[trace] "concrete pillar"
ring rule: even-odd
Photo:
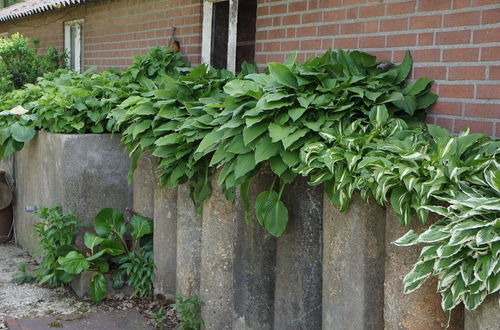
[[[323,212],[322,187],[309,187],[304,178],[299,178],[285,189],[284,200],[289,212],[289,222],[286,231],[277,241],[276,273],[275,304],[275,310],[274,329],[320,329],[322,305],[321,297],[322,277],[322,216]]]
[[[138,213],[149,218],[153,218],[154,214],[154,204],[156,180],[156,173],[157,159],[149,154],[144,154],[138,161],[136,170],[135,170],[133,178],[133,209]]]
[[[177,294],[187,297],[200,294],[200,276],[201,254],[202,224],[203,219],[197,212],[190,196],[190,189],[189,185],[185,184],[177,187],[177,240],[176,263],[176,290]]]
[[[120,144],[119,137],[108,134],[54,134],[40,131],[34,139],[26,143],[23,149],[15,154],[16,190],[16,200],[14,213],[16,221],[16,238],[21,246],[31,252],[35,251],[37,242],[33,226],[37,219],[34,214],[26,212],[26,206],[38,206],[42,204],[48,207],[61,205],[64,212],[72,212],[76,214],[79,221],[91,225],[95,216],[102,208],[111,207],[123,210],[127,207],[132,205],[132,190],[127,181],[127,176],[130,166],[130,161],[128,155]],[[77,239],[77,244],[83,245],[80,234]]]
[[[428,228],[433,219],[429,219],[427,224],[423,225],[415,218],[408,227],[404,227],[398,220],[394,212],[388,207],[386,222],[386,237],[385,241],[386,251],[385,274],[384,312],[385,326],[387,330],[445,329],[448,318],[441,308],[441,296],[436,291],[438,280],[434,277],[429,279],[417,290],[407,296],[403,292],[403,279],[417,260],[421,250],[422,246],[410,247],[397,247],[391,243],[404,235],[410,229],[421,232]],[[461,305],[453,311],[449,329],[463,329],[463,309]]]
[[[236,241],[233,277],[234,302],[235,318],[234,329],[255,329],[264,330],[273,328],[274,314],[274,298],[276,251],[276,239],[269,234],[258,222],[255,216],[255,198],[263,191],[268,190],[272,179],[271,171],[266,169],[259,172],[257,176],[253,179],[249,189],[249,212],[248,223],[245,223],[243,206],[240,199],[238,203],[238,214],[236,230]]]
[[[176,293],[177,246],[177,188],[173,189],[163,188],[157,183],[154,190],[154,256],[156,265],[154,287],[155,285],[155,294],[160,294],[166,297],[173,297]]]
[[[500,301],[500,295],[497,291],[497,293],[489,295],[477,309],[473,311],[465,311],[465,323],[464,330],[487,330],[498,329],[499,325]]]
[[[323,257],[323,329],[327,330],[332,329],[340,330],[349,329],[384,329],[383,308],[384,300],[384,251],[385,211],[373,202],[369,204],[362,200],[356,193],[349,208],[346,212],[339,212],[325,195],[323,231],[324,236]]]
[[[204,205],[203,220],[202,255],[201,270],[201,286],[200,295],[205,304],[202,310],[202,315],[207,329],[231,329],[233,321],[234,291],[233,290],[233,276],[235,253],[236,228],[238,219],[236,205],[226,200],[220,186],[216,184],[215,180],[212,180],[212,187],[213,191],[211,197],[205,201]]]

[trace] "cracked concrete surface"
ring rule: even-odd
[[[26,263],[28,271],[35,267],[35,262],[27,253],[17,246],[6,244],[0,244],[0,330],[5,328],[4,322],[6,318],[35,317],[44,316],[48,316],[56,314],[77,314],[91,312],[99,310],[98,306],[89,302],[79,300],[73,292],[66,288],[50,289],[41,287],[35,284],[30,284],[18,285],[11,282],[12,277],[18,272],[19,265]]]

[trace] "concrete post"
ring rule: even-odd
[[[203,220],[202,255],[201,268],[201,286],[200,295],[205,304],[202,309],[202,315],[207,329],[231,329],[233,320],[234,293],[233,288],[233,275],[235,252],[236,229],[238,218],[236,205],[226,200],[220,186],[216,184],[215,179],[212,179],[212,186],[213,191],[211,197],[205,201],[204,205]]]
[[[200,295],[200,276],[201,254],[202,224],[203,219],[197,212],[190,196],[190,187],[186,184],[177,187],[177,236],[176,271],[176,290],[177,294],[187,297],[193,295]]]
[[[400,330],[421,329],[445,329],[448,318],[441,308],[441,296],[436,292],[437,282],[436,278],[430,278],[416,291],[408,295],[403,294],[403,278],[408,273],[420,254],[421,247],[398,247],[390,243],[401,237],[410,229],[421,232],[432,222],[431,218],[426,225],[421,225],[417,218],[413,220],[410,226],[405,227],[398,221],[394,212],[388,208],[387,212],[385,244],[386,248],[384,308],[384,316],[386,329],[391,330],[396,329]],[[461,305],[453,311],[449,329],[463,329],[463,309]]]
[[[498,292],[488,296],[483,302],[476,310],[472,311],[465,311],[465,323],[464,330],[487,330],[498,329],[499,325],[500,299],[500,295]]]
[[[262,191],[268,190],[272,177],[270,170],[265,169],[260,171],[252,181],[249,190],[249,206],[248,223],[245,223],[244,210],[241,204],[241,200],[237,203],[238,209],[238,214],[236,230],[236,241],[233,278],[235,301],[234,311],[236,319],[232,329],[255,329],[264,330],[273,328],[274,312],[274,298],[276,251],[276,239],[269,234],[258,222],[255,216],[255,200]]]
[[[299,178],[285,189],[284,201],[288,208],[289,216],[289,222],[285,233],[277,241],[275,304],[275,310],[274,329],[320,329],[322,305],[321,297],[322,277],[322,203],[322,187],[310,187],[304,178]]]
[[[154,253],[155,263],[157,267],[155,271],[155,293],[160,294],[166,297],[173,297],[176,293],[177,246],[177,188],[173,189],[162,188],[157,182],[154,191]]]
[[[356,193],[349,208],[346,212],[341,212],[331,204],[330,200],[325,196],[324,206],[323,285],[323,329],[327,330],[332,329],[384,329],[383,308],[384,293],[383,289],[384,279],[384,249],[385,211],[373,202],[369,204],[362,200]]]
[[[135,170],[133,178],[133,209],[138,213],[149,218],[153,218],[154,214],[154,204],[156,180],[156,173],[157,159],[149,154],[144,154],[138,161],[136,170]]]

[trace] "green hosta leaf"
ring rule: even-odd
[[[277,142],[282,140],[287,137],[292,133],[295,131],[296,127],[292,126],[282,126],[274,123],[270,123],[268,127],[269,131],[269,134],[272,140],[272,142]]]
[[[498,261],[497,260],[492,258],[491,255],[485,255],[480,257],[479,257],[474,267],[474,274],[477,279],[483,282],[485,282],[488,277],[492,274]]]
[[[414,230],[410,230],[403,236],[397,240],[392,243],[398,246],[411,246],[417,244],[417,240],[419,236],[419,235],[414,232]]]
[[[84,243],[86,247],[92,250],[104,241],[104,238],[100,237],[88,232],[87,231],[84,235]]]
[[[132,135],[134,139],[140,134],[144,132],[151,127],[151,120],[146,120],[136,123],[133,129]]]
[[[440,228],[435,226],[431,226],[429,229],[424,232],[419,236],[418,241],[420,243],[434,243],[445,240],[446,239],[450,237],[450,234],[446,232],[440,230]]]
[[[416,100],[417,104],[417,109],[426,109],[436,102],[438,98],[438,95],[431,93],[427,93],[420,96],[417,96]]]
[[[19,142],[26,142],[30,140],[35,136],[36,132],[34,127],[23,126],[18,123],[20,122],[16,122],[11,125],[9,129],[13,139]]]
[[[103,301],[105,297],[107,292],[107,282],[103,274],[99,272],[95,272],[97,273],[93,274],[92,278],[90,282],[90,297],[92,301],[97,302]]]
[[[162,137],[156,140],[155,143],[156,146],[162,146],[180,143],[182,140],[183,142],[184,136],[181,134],[177,133],[173,133]]]
[[[499,289],[500,291],[500,272],[496,274],[489,277],[487,281],[487,289],[489,294],[491,294],[497,292]]]
[[[272,143],[271,138],[270,138],[266,135],[259,139],[259,140],[256,145],[255,150],[255,162],[258,163],[267,160],[272,157],[276,155],[280,152],[281,148],[280,144],[278,143]]]
[[[275,237],[280,237],[284,232],[286,228],[288,221],[288,211],[286,207],[283,202],[278,200],[274,205],[265,212],[264,217],[264,226],[271,235]]]
[[[473,310],[475,309],[483,302],[487,295],[486,291],[481,291],[480,293],[474,294],[465,293],[464,296],[464,300],[463,298],[465,308],[469,310]]]
[[[258,99],[261,94],[261,90],[260,86],[256,83],[250,80],[244,80],[236,79],[228,82],[224,87],[224,91],[229,95],[236,97],[244,95],[249,95]]]
[[[286,86],[296,89],[298,88],[297,78],[296,77],[290,70],[287,66],[279,63],[269,63],[268,66],[270,72],[273,77],[280,83]]]
[[[133,238],[135,239],[139,239],[148,234],[154,233],[153,232],[153,223],[151,219],[142,216],[136,213],[132,214],[132,219],[130,223],[130,232]]]
[[[477,233],[476,238],[476,244],[479,245],[500,241],[500,228],[490,227],[482,229]]]
[[[417,262],[413,267],[409,274],[406,275],[404,279],[404,294],[408,294],[414,291],[419,288],[432,273],[434,265],[435,260],[429,260],[424,262]]]
[[[428,78],[419,78],[418,80],[411,84],[406,87],[405,86],[404,92],[414,96],[418,95],[420,93],[425,90],[429,87],[429,85],[433,83],[433,80]]]
[[[243,176],[254,169],[256,165],[255,154],[252,152],[249,153],[241,155],[240,156],[239,154],[236,160],[236,164],[234,172],[235,176],[235,180]]]
[[[281,140],[284,148],[287,149],[291,146],[297,141],[301,138],[305,136],[309,131],[308,129],[302,128],[304,129],[299,129],[290,134]]]
[[[62,270],[70,274],[79,274],[85,271],[89,268],[89,263],[81,253],[76,251],[70,251],[67,256],[58,258],[58,262]]]
[[[395,79],[394,83],[398,84],[402,82],[406,79],[410,72],[412,67],[413,62],[412,57],[409,51],[407,51],[404,58],[402,63],[391,70],[395,70],[397,73],[396,79]]]
[[[288,113],[290,117],[294,121],[298,120],[304,113],[307,109],[303,107],[296,107],[288,110]]]
[[[270,210],[278,201],[279,194],[274,191],[270,190],[271,191],[265,191],[259,194],[256,199],[255,204],[255,211],[256,217],[260,224],[264,227],[265,225],[265,216],[268,210]]]
[[[258,137],[268,129],[268,123],[264,122],[249,127],[245,127],[243,130],[243,140],[245,145],[247,145]]]
[[[393,101],[392,103],[397,107],[403,110],[408,114],[412,116],[417,108],[417,105],[415,97],[411,95],[405,95],[402,100]]]

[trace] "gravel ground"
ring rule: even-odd
[[[129,297],[118,297],[106,300],[102,303],[98,304],[80,299],[68,288],[49,289],[33,284],[18,285],[12,282],[12,278],[18,271],[19,264],[26,264],[29,271],[36,267],[36,263],[27,253],[17,246],[6,244],[0,244],[0,329],[5,329],[5,318],[19,318],[74,314],[83,314],[91,312],[115,310],[138,309],[144,316],[148,317],[162,306],[167,312],[167,320],[163,325],[164,329],[174,329],[177,322],[174,310],[168,306],[171,302],[164,300],[126,299]]]

